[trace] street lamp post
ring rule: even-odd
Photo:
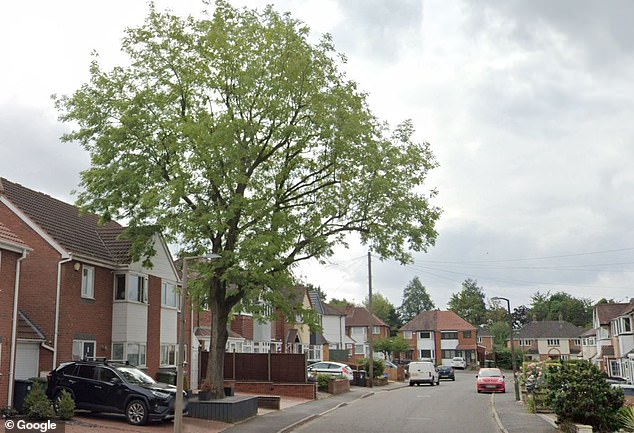
[[[185,331],[186,323],[185,313],[186,297],[188,285],[188,261],[191,260],[207,258],[208,259],[220,258],[222,256],[213,253],[202,256],[182,257],[182,286],[180,294],[180,326],[178,334],[178,352],[177,375],[177,385],[174,410],[174,433],[182,433],[183,403],[184,371],[186,363],[185,360],[185,345],[186,335]]]
[[[511,313],[510,304],[510,300],[506,298],[502,297],[494,297],[490,299],[494,301],[502,300],[506,301],[509,320],[510,332],[510,339],[512,360],[512,364],[514,384],[515,395],[516,401],[519,401],[520,399],[519,385],[517,377],[517,371],[514,340],[513,331],[513,321]]]

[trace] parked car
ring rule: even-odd
[[[62,391],[67,390],[75,402],[76,408],[89,410],[97,412],[108,412],[124,414],[129,423],[135,425],[142,425],[150,421],[159,421],[173,418],[176,393],[176,386],[157,382],[145,373],[131,365],[106,361],[76,361],[62,364],[49,373],[46,394],[53,402],[53,407],[57,410]],[[183,394],[184,404],[184,411],[187,407],[187,399]]]
[[[455,382],[455,373],[454,368],[448,365],[438,366],[438,375],[439,379],[450,379]]]
[[[409,386],[413,386],[414,384],[419,385],[423,383],[427,383],[433,386],[434,384],[439,385],[440,381],[439,380],[438,371],[432,362],[422,362],[416,361],[410,363],[408,367],[408,378]]]
[[[478,393],[483,392],[498,392],[505,393],[505,377],[502,373],[499,368],[481,368],[476,376],[476,389]]]
[[[625,383],[611,383],[610,386],[616,388],[620,388],[625,396],[629,396],[630,397],[634,396],[634,385],[632,385]]]
[[[332,376],[342,376],[349,380],[353,380],[353,374],[352,370],[348,365],[341,363],[329,361],[322,361],[308,366],[307,370],[309,379],[314,378],[318,374],[326,374]]]
[[[467,364],[465,359],[462,357],[454,357],[451,361],[451,362],[450,366],[454,368],[465,369]]]

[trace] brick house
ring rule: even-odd
[[[22,262],[31,250],[27,244],[0,222],[0,406],[12,406],[12,389],[9,385],[14,382],[15,360],[15,348],[17,343],[19,312],[16,298],[19,294],[19,280]]]
[[[618,361],[615,355],[615,344],[616,336],[613,332],[617,330],[612,321],[619,318],[624,310],[628,308],[629,303],[602,303],[593,306],[593,322],[592,327],[595,332],[595,340],[596,346],[595,355],[591,360],[603,370],[613,375],[618,376]]]
[[[152,237],[156,254],[152,259],[153,267],[149,270],[140,262],[132,262],[130,258],[130,243],[119,238],[125,228],[114,221],[101,225],[96,214],[81,214],[77,207],[0,177],[0,221],[33,250],[21,263],[18,307],[21,314],[18,325],[26,333],[37,338],[16,346],[16,379],[40,376],[63,362],[74,359],[98,357],[129,361],[155,376],[159,368],[174,368],[177,337],[177,303],[176,289],[179,278],[170,253],[160,233]]]
[[[352,356],[353,359],[357,359],[368,358],[370,355],[369,351],[368,336],[371,331],[373,339],[382,338],[388,338],[390,335],[390,327],[373,313],[371,321],[369,312],[365,307],[349,306],[345,309],[346,314],[345,323],[346,333],[351,339],[355,341]]]
[[[578,359],[582,357],[582,343],[581,335],[585,330],[563,320],[558,321],[534,321],[525,325],[521,329],[516,332],[516,336],[515,345],[525,352],[525,356],[530,360],[536,360],[540,361],[560,359],[564,360],[573,359]]]
[[[460,317],[452,311],[445,311],[435,310],[433,311],[423,311],[399,329],[399,334],[410,343],[411,350],[405,354],[405,358],[411,360],[418,360],[422,358],[430,358],[437,364],[449,364],[453,357],[461,356],[470,364],[477,362],[477,328]]]
[[[627,378],[631,383],[634,378],[634,335],[633,331],[634,313],[634,298],[628,303],[623,306],[610,321],[610,330],[612,337],[614,355],[614,359],[608,360],[608,374],[611,376],[618,376]]]

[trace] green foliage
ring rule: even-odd
[[[551,365],[545,377],[546,387],[546,401],[558,418],[559,422],[572,422],[591,425],[594,432],[612,432],[618,428],[619,420],[618,415],[624,401],[623,391],[610,386],[607,382],[605,373],[601,372],[597,366],[587,361],[578,362],[563,362],[559,365]]]
[[[44,387],[41,383],[37,381],[33,383],[31,390],[25,398],[23,404],[23,410],[27,417],[27,418],[37,420],[43,420],[51,418],[53,414],[51,403],[48,399],[45,393]]]
[[[60,398],[58,403],[58,407],[57,414],[61,420],[67,420],[71,419],[74,415],[76,406],[74,401],[71,395],[67,390],[62,390]]]
[[[377,378],[378,377],[383,377],[385,369],[385,363],[380,359],[374,359],[373,364],[373,377]],[[366,371],[369,377],[370,372],[369,365],[369,358],[365,358],[357,361],[360,366]]]
[[[485,302],[485,295],[482,288],[477,286],[477,281],[470,279],[463,281],[461,292],[452,294],[448,304],[448,309],[454,312],[466,321],[475,326],[479,326],[487,323],[487,310]]]
[[[130,224],[125,234],[131,241],[133,260],[153,256],[152,236],[159,229],[168,242],[177,241],[189,255],[220,254],[221,259],[193,261],[189,289],[194,298],[207,303],[212,313],[212,348],[207,376],[215,384],[223,382],[223,361],[227,321],[233,307],[240,303],[246,311],[257,313],[271,306],[288,310],[288,299],[280,289],[294,286],[293,266],[312,257],[320,261],[332,255],[335,247],[346,244],[346,235],[355,232],[376,255],[406,263],[412,260],[412,251],[424,251],[436,241],[435,223],[442,211],[430,202],[437,193],[424,185],[428,174],[437,164],[428,143],[415,143],[413,123],[405,121],[391,130],[368,107],[367,96],[343,73],[345,58],[335,51],[329,35],[314,43],[305,24],[268,6],[261,11],[235,8],[226,1],[217,0],[212,13],[201,19],[157,11],[152,2],[144,25],[127,30],[121,49],[129,61],[110,70],[103,70],[96,57],[90,68],[90,80],[70,96],[54,97],[61,119],[76,128],[62,139],[79,143],[90,153],[91,167],[82,173],[79,202],[83,210],[98,213],[104,221],[123,218]],[[217,398],[223,398],[222,386],[214,386]]]
[[[390,326],[390,331],[395,333],[401,327],[401,321],[400,317],[396,311],[395,307],[386,297],[379,293],[373,293],[372,300],[372,310],[375,315]],[[369,304],[367,296],[362,304],[367,308]]]
[[[0,409],[0,418],[11,418],[17,415],[18,415],[18,411],[15,408],[11,407],[4,407]]]
[[[330,302],[328,304],[333,307],[337,308],[343,311],[348,307],[351,307],[355,304],[351,302],[344,298],[340,299],[335,298],[331,298]]]
[[[328,383],[332,376],[327,374],[317,374],[316,379],[318,385],[318,389],[323,390],[328,388]]]
[[[526,305],[521,305],[513,309],[512,315],[513,323],[513,329],[520,329],[525,325],[531,322],[530,310]]]
[[[373,347],[374,351],[384,353],[387,358],[391,358],[393,355],[405,352],[410,349],[409,343],[401,336],[393,336],[395,337],[381,338],[373,340]]]
[[[508,321],[499,321],[490,325],[489,330],[493,336],[494,341],[494,345],[502,347],[506,347],[506,343],[510,336],[510,332],[509,325]]]
[[[538,292],[531,297],[531,308],[530,312],[532,319],[537,321],[550,320],[559,320],[560,318],[577,326],[583,327],[592,323],[592,304],[591,300],[583,298],[576,298],[564,292],[559,292],[552,294],[549,292],[545,294]]]
[[[416,275],[406,286],[403,292],[403,300],[399,310],[403,322],[406,323],[411,320],[422,311],[429,311],[434,309],[435,305],[431,299],[425,287]]]
[[[628,432],[634,432],[634,406],[625,406],[620,409],[618,415],[620,427],[624,430]]]
[[[512,370],[512,352],[510,348],[504,347],[494,347],[494,354],[496,362],[496,366],[500,368],[505,369]],[[516,365],[518,368],[522,365],[523,357],[523,351],[516,348],[515,352],[516,358]]]

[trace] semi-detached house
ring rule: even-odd
[[[98,357],[129,361],[155,376],[159,369],[174,367],[177,338],[177,302],[176,289],[179,278],[170,253],[162,237],[157,233],[153,239],[156,255],[151,258],[153,265],[151,269],[130,258],[130,242],[119,237],[126,228],[113,221],[100,225],[97,215],[80,213],[77,207],[0,177],[0,223],[31,250],[20,263],[17,311],[17,339],[13,380],[41,376],[63,362],[75,359]],[[3,265],[2,286],[12,285],[3,272],[12,274]],[[2,344],[6,338],[2,329]],[[8,402],[11,406],[10,385]]]

